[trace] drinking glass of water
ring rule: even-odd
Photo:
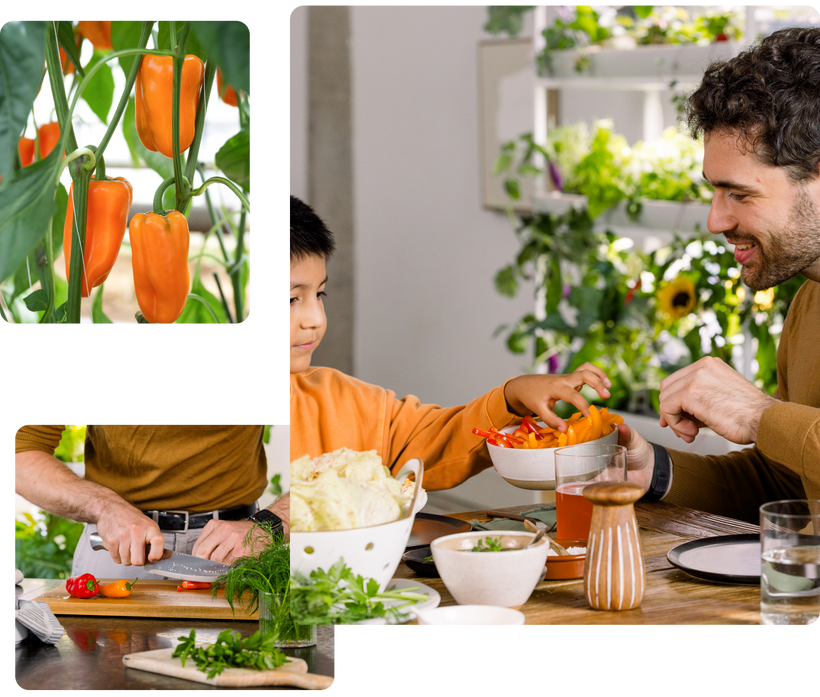
[[[761,624],[812,624],[820,615],[820,500],[783,500],[764,504],[760,507],[761,549]]]

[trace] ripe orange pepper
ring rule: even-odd
[[[63,48],[59,46],[59,57],[62,70],[64,75],[68,75],[74,73],[76,69],[74,63],[68,58],[67,54]],[[78,27],[74,27],[75,42],[79,51],[81,48],[83,37],[78,31]]]
[[[51,153],[58,144],[60,137],[60,130],[58,121],[42,125],[38,130],[40,145],[40,155],[43,159]]]
[[[46,157],[56,146],[59,141],[60,133],[58,122],[42,125],[38,131],[40,139],[40,153],[41,159]],[[32,164],[34,160],[35,140],[23,137],[18,140],[18,150],[20,157],[22,167],[26,167]]]
[[[173,157],[172,128],[173,61],[171,56],[144,55],[135,83],[136,125],[140,140],[147,149],[160,152],[167,157]],[[181,78],[180,103],[180,128],[179,141],[180,152],[185,152],[194,140],[196,113],[204,77],[204,64],[197,56],[187,55],[184,60]]]
[[[117,258],[124,236],[133,194],[131,184],[121,177],[97,181],[92,178],[89,184],[85,244],[83,252],[84,266],[81,288],[81,297],[89,297],[91,289],[100,285],[106,280]],[[70,190],[64,227],[64,249],[66,278],[69,278],[74,213],[72,184]]]
[[[220,69],[217,69],[217,85],[218,93],[223,102],[231,106],[236,107],[238,104],[236,90],[230,85],[226,85],[223,92],[223,77]]]
[[[98,589],[99,595],[109,598],[121,598],[128,597],[131,593],[133,585],[135,585],[138,579],[133,580],[135,581],[130,582],[126,580],[121,580],[107,584],[100,585]]]
[[[111,44],[111,17],[80,17],[79,27],[80,33],[88,39],[94,46],[94,48],[110,49],[114,48]]]
[[[26,167],[32,164],[34,158],[35,140],[33,139],[22,137],[18,143],[18,150],[22,166]]]
[[[132,252],[132,265],[136,297],[143,315],[149,323],[173,323],[180,315],[185,306],[190,286],[190,275],[188,265],[189,233],[187,220],[182,213],[173,210],[164,215],[152,213],[134,215],[129,226],[129,234]]]

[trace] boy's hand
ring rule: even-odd
[[[554,405],[561,400],[572,404],[580,410],[585,416],[589,416],[589,404],[579,391],[585,384],[592,387],[603,400],[610,396],[608,389],[611,384],[603,370],[590,363],[585,363],[572,373],[563,375],[524,375],[510,380],[505,386],[505,398],[510,411],[520,416],[537,414],[545,424],[562,432],[567,432],[567,423],[553,412]]]

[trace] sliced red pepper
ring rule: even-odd
[[[540,440],[543,439],[543,435],[538,429],[531,416],[524,416],[523,418],[522,425],[527,431],[535,435],[536,440]]]
[[[177,591],[190,590],[211,589],[211,583],[207,582],[199,582],[189,581],[185,580],[187,581],[183,581],[181,585],[177,586]]]
[[[504,447],[514,447],[515,445],[524,443],[523,439],[514,437],[514,436],[500,432],[493,427],[492,426],[490,431],[485,431],[481,429],[475,428],[471,431],[475,434],[488,439],[488,443],[492,438],[492,444]]]

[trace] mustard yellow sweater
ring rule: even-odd
[[[263,426],[88,426],[85,447],[85,478],[109,488],[141,510],[186,510],[190,512],[202,512],[251,504],[264,492],[267,482],[267,464],[263,444]],[[18,431],[16,438],[16,452],[37,450],[52,454],[59,443],[64,426],[25,426]]]

